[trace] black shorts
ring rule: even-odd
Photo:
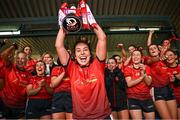
[[[57,93],[54,93],[52,103],[52,113],[64,112],[71,113],[72,113],[72,100],[71,93],[69,92],[61,92]]]
[[[140,109],[144,112],[154,112],[154,108],[153,101],[152,99],[145,100],[141,100],[130,98],[128,98],[128,104],[129,110],[135,110]]]
[[[4,108],[4,104],[1,98],[0,99],[0,119],[4,118],[4,111],[5,113]]]
[[[27,105],[26,109],[25,114],[26,119],[37,119],[41,117],[42,116],[47,115],[51,115],[51,104],[52,100],[50,99],[30,99],[27,101]]]
[[[112,106],[111,105],[111,110],[114,111],[120,111],[128,109],[127,102],[128,101],[120,101],[120,104],[117,106],[116,107]]]
[[[4,107],[4,112],[3,110],[4,114],[4,117],[7,119],[19,119],[24,117],[25,115],[25,108],[12,108],[5,106]]]
[[[177,108],[180,108],[180,103],[177,103]]]
[[[175,96],[172,88],[168,85],[164,87],[154,87],[154,93],[155,101],[160,100],[165,100],[166,101],[171,100],[175,100]]]

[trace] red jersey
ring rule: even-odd
[[[176,98],[177,103],[180,104],[180,86],[174,86],[174,85],[171,81],[171,84],[170,84],[174,91]],[[180,65],[176,66],[178,67],[169,67],[168,69],[168,73],[171,75],[173,75],[174,71],[175,72],[178,74],[180,74]]]
[[[105,64],[104,62],[100,62],[96,57],[88,67],[81,67],[74,61],[70,60],[69,63],[67,67],[68,73],[70,77],[71,85],[71,89],[73,104],[73,118],[82,119],[103,119],[110,115],[111,112],[108,99],[106,93],[104,79],[104,70]]]
[[[32,72],[35,68],[36,62],[35,60],[31,58],[31,59],[28,60],[26,64],[25,68],[28,72]]]
[[[163,87],[169,84],[170,80],[170,77],[168,73],[167,75],[167,68],[166,64],[162,61],[157,61],[159,62],[156,62],[152,64],[149,65],[151,69],[152,78],[153,82],[152,83],[154,84],[151,84],[155,87]],[[146,57],[145,61],[146,60],[150,59],[150,57]]]
[[[146,84],[143,80],[141,82],[131,87],[129,87],[127,88],[127,92],[128,98],[132,98],[142,100],[150,99],[152,98],[150,94],[150,91],[151,87],[147,85]],[[124,71],[125,78],[126,77],[131,77],[131,80],[134,80],[139,78],[140,76],[140,69],[136,69],[132,67],[134,66],[131,65],[129,66],[127,66]],[[150,68],[147,66],[145,66],[146,72],[147,75],[150,76],[151,76]]]
[[[4,81],[5,77],[4,79],[5,75],[5,71],[4,73],[5,67],[1,67],[3,68],[0,68],[0,74],[1,72],[0,77],[0,84],[1,84],[5,84],[4,83],[5,79]],[[2,85],[2,87],[0,90],[0,99],[1,97],[1,93],[2,89],[4,86]]]
[[[3,60],[0,55],[0,69],[3,65]]]
[[[0,78],[4,78],[5,75],[4,70],[4,63],[2,58],[1,57],[0,55]]]
[[[124,70],[125,68],[124,63],[122,63],[121,68],[119,67],[117,68],[121,69],[121,70],[124,74]]]
[[[32,84],[33,88],[38,88],[39,86],[38,81],[43,80],[43,78],[48,86],[49,86],[51,81],[51,78],[48,76],[41,77],[37,76],[32,76],[32,78],[30,78],[30,84]],[[29,99],[48,99],[52,97],[53,96],[49,94],[46,90],[45,86],[41,88],[41,89],[36,95],[28,96]]]
[[[1,67],[0,70],[0,78],[4,79],[5,77],[5,68],[7,67]]]
[[[64,78],[63,79],[59,84],[54,90],[55,93],[65,91],[70,92],[71,89],[70,80],[67,74],[66,73],[68,72],[66,72]],[[51,77],[56,76],[56,77],[60,75],[63,71],[64,71],[66,70],[62,67],[60,66],[56,66],[52,69],[51,76]]]
[[[5,70],[5,82],[2,92],[2,99],[5,105],[12,108],[24,108],[25,106],[27,96],[26,95],[26,85],[28,84],[29,80],[29,78],[30,74],[26,71],[21,71],[16,68],[16,65],[12,65],[11,67],[6,67]]]

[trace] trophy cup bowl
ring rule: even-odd
[[[81,27],[82,27],[82,23],[81,19],[73,14],[70,14],[68,15],[63,19],[62,24],[63,28],[68,32],[76,32],[80,31]]]

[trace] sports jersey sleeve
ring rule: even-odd
[[[5,77],[5,67],[1,67],[3,68],[0,68],[0,78],[4,79]]]
[[[54,67],[52,70],[51,74],[51,78],[53,76],[57,76],[63,72],[63,68],[59,66],[58,67]]]
[[[1,56],[0,57],[0,67],[1,69],[4,65],[4,62]]]
[[[145,56],[143,57],[144,61],[144,65],[145,63],[147,66],[147,62],[150,58],[150,56]]]
[[[124,76],[126,77],[131,76],[131,71],[129,67],[126,67],[124,70]]]
[[[49,87],[51,82],[51,77],[49,76],[48,75],[46,79],[46,83]]]
[[[149,66],[146,66],[146,74],[149,76],[151,76],[151,70]]]
[[[1,75],[0,73],[0,78],[4,78],[4,70],[2,70],[3,68],[3,61],[0,55],[0,71]]]
[[[67,72],[68,76],[70,76],[72,69],[73,68],[74,68],[76,64],[75,61],[74,61],[71,59],[69,59],[69,61],[66,67],[65,65],[64,67]]]
[[[32,72],[35,68],[36,62],[34,59],[29,59],[31,60],[27,61],[27,63],[25,67],[26,71]]]
[[[105,60],[101,61],[97,58],[99,57],[97,57],[93,60],[97,60],[95,61],[99,62],[101,69],[104,69],[105,67]]]

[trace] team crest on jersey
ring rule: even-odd
[[[136,75],[134,76],[140,76],[140,73],[138,72],[134,74]]]
[[[97,78],[92,78],[94,79],[88,79],[80,82],[81,85],[83,85],[95,82],[97,81]]]
[[[86,78],[82,78],[80,77],[73,83],[80,85],[84,85],[96,82],[97,80],[97,79],[93,74],[91,77],[84,79]]]

